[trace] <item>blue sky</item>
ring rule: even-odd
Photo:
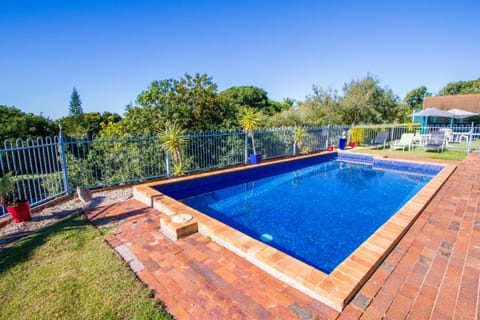
[[[434,93],[450,82],[480,78],[480,1],[332,1],[248,1],[121,1],[47,1],[1,0],[0,8],[0,103],[55,119],[66,115],[72,87],[78,88],[84,112],[107,111],[123,114],[126,104],[135,101],[136,96],[154,80],[182,77],[184,73],[205,73],[212,77],[220,91],[236,85],[253,85],[266,89],[270,98],[280,101],[287,96],[302,101],[314,85],[342,90],[343,84],[371,73],[402,99],[409,90],[425,85]]]

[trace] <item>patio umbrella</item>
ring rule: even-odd
[[[450,118],[454,118],[455,116],[453,113],[443,110],[435,108],[429,108],[422,110],[413,114],[413,116],[418,117],[439,117]]]
[[[476,113],[474,113],[466,111],[459,109],[451,109],[447,111],[451,113],[455,116],[454,117],[458,119],[471,117],[480,115],[480,114]]]
[[[443,118],[449,118],[450,120],[450,125],[452,126],[454,122],[454,114],[450,112],[443,110],[435,108],[429,108],[422,110],[413,114],[414,117],[421,117],[423,118],[422,122],[422,126],[427,126],[428,124],[428,119],[429,117],[438,118],[438,117]]]

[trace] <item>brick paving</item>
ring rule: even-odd
[[[174,242],[166,238],[159,230],[159,212],[135,200],[130,200],[105,207],[93,209],[88,215],[96,225],[108,224],[113,221],[120,221],[117,227],[108,235],[107,240],[127,262],[140,279],[154,291],[157,298],[165,303],[168,310],[179,319],[379,319],[383,317],[390,319],[479,319],[480,227],[480,153],[468,155],[402,239],[347,306],[341,314],[336,311],[285,284],[198,233]]]

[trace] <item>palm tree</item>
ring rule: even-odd
[[[185,130],[179,125],[175,122],[167,122],[165,125],[165,130],[160,136],[161,147],[167,154],[171,156],[174,163],[174,167],[177,168],[175,171],[180,171],[179,168],[182,167],[182,151],[186,145],[187,141],[186,134]],[[176,173],[179,174],[179,172]]]
[[[256,155],[256,151],[254,139],[254,129],[255,129],[259,126],[261,119],[260,112],[250,107],[244,107],[240,115],[240,124],[245,131],[248,132],[248,135],[252,140],[253,151]]]

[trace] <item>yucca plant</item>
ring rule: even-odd
[[[185,169],[185,166],[183,166],[183,158],[182,153],[186,145],[187,141],[186,132],[180,125],[175,122],[167,122],[165,126],[165,130],[159,137],[161,144],[162,149],[171,157],[174,165],[175,170],[174,174],[178,175],[183,173]]]
[[[296,126],[294,129],[293,133],[294,135],[294,142],[298,150],[301,151],[303,144],[303,139],[306,137],[307,133],[306,129],[302,126]]]
[[[247,132],[248,132],[248,136],[252,139],[252,145],[254,154],[256,154],[256,151],[254,139],[254,130],[259,126],[261,121],[261,117],[260,112],[259,112],[253,108],[249,107],[244,107],[240,115],[240,124],[243,129]]]

